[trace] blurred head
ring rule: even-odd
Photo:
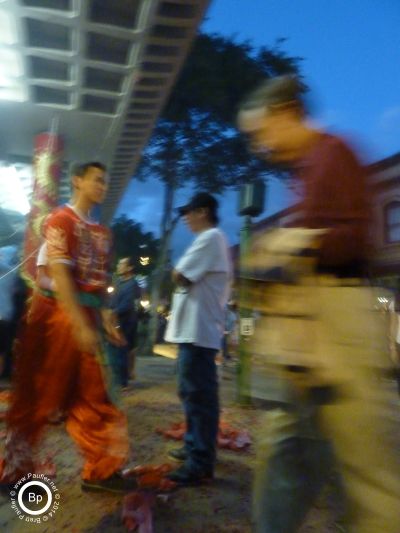
[[[127,275],[129,274],[133,274],[133,266],[129,257],[125,257],[120,259],[117,264],[117,274],[121,276]]]
[[[84,196],[87,200],[94,204],[100,204],[104,201],[108,186],[106,178],[106,167],[102,163],[96,162],[91,162],[77,166],[72,177],[73,193],[75,197],[80,197]]]
[[[179,208],[178,211],[191,231],[195,233],[199,232],[207,228],[215,226],[218,224],[219,220],[217,213],[218,207],[218,202],[212,195],[206,192],[199,192],[193,196],[189,203]]]
[[[238,115],[238,125],[240,130],[248,135],[251,148],[256,152],[263,153],[265,157],[275,162],[290,162],[301,156],[309,129],[305,119],[306,112],[303,96],[305,87],[295,76],[281,76],[267,81],[250,94],[241,106]]]

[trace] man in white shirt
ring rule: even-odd
[[[217,212],[218,204],[215,198],[207,193],[202,192],[196,194],[187,205],[181,207],[179,211],[188,227],[197,236],[173,270],[173,279],[176,284],[171,315],[165,337],[166,341],[178,344],[178,392],[183,404],[187,425],[184,448],[170,451],[170,456],[176,460],[183,461],[183,465],[167,477],[181,484],[199,483],[204,479],[213,477],[216,454],[216,445],[219,417],[218,384],[215,357],[221,346],[224,329],[224,314],[228,296],[231,270],[226,240],[222,232],[217,228],[218,220]]]

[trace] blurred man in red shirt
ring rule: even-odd
[[[260,438],[266,445],[256,472],[254,500],[255,532],[260,533],[293,533],[298,530],[308,510],[335,464],[340,470],[349,505],[349,524],[353,533],[393,533],[400,530],[400,514],[398,502],[400,491],[398,471],[393,451],[387,441],[385,414],[390,408],[391,397],[383,387],[380,372],[386,364],[385,332],[378,313],[374,311],[374,291],[363,280],[368,262],[368,236],[370,217],[367,181],[364,170],[353,150],[340,138],[316,129],[307,119],[302,86],[295,77],[285,76],[269,80],[253,92],[242,106],[238,116],[239,128],[249,136],[253,147],[271,161],[291,167],[304,192],[295,227],[322,230],[316,260],[316,271],[302,288],[315,312],[305,344],[315,356],[315,368],[289,365],[284,370],[289,399],[287,408],[270,413],[263,425],[266,433]],[[298,326],[301,317],[292,317],[285,323],[293,325],[281,331],[274,331],[276,360],[280,349],[289,346],[293,336],[302,337]],[[265,316],[259,322],[262,326],[256,335],[266,339],[265,330],[271,326],[271,316]],[[264,351],[266,359],[273,348],[265,342]],[[292,352],[300,348],[292,342]],[[298,379],[299,372],[303,374],[303,381]]]

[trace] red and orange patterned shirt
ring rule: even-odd
[[[73,276],[79,291],[88,292],[103,292],[107,284],[111,250],[111,234],[107,228],[85,217],[79,213],[70,205],[65,205],[54,210],[47,218],[44,229],[44,235],[47,246],[48,263],[64,263],[71,266]]]

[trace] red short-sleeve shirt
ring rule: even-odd
[[[296,224],[311,228],[324,228],[329,230],[323,239],[320,251],[320,266],[335,267],[367,260],[369,246],[368,235],[370,219],[370,201],[365,169],[361,165],[351,148],[341,139],[335,136],[327,134],[321,134],[313,147],[300,164],[296,172],[303,185],[303,199],[300,205],[299,214]]]
[[[102,291],[107,284],[111,249],[111,237],[110,232],[106,227],[82,217],[70,206],[66,205],[58,208],[51,213],[45,222],[44,234],[47,245],[48,263],[64,263],[71,266],[73,276],[79,290],[86,292]]]

